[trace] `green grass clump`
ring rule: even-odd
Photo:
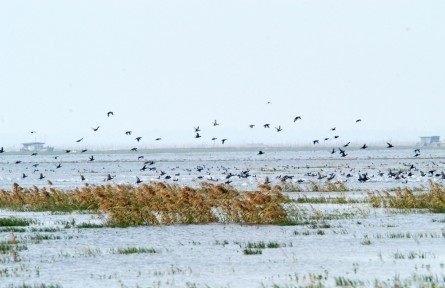
[[[248,248],[243,250],[244,255],[258,255],[262,254],[262,250],[258,249],[252,249]]]
[[[32,222],[32,221],[27,219],[23,219],[12,217],[8,217],[10,218],[0,218],[0,227],[4,227],[23,226],[28,226],[33,223]]]
[[[103,228],[107,226],[102,224],[86,223],[83,223],[76,225],[76,228]]]
[[[133,247],[130,247],[126,248],[120,248],[113,251],[116,254],[136,254],[151,253],[149,254],[159,253],[159,251],[153,248],[141,248]]]

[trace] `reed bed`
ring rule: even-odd
[[[409,188],[399,188],[392,194],[386,191],[379,193],[369,193],[368,195],[373,207],[397,208],[400,209],[428,209],[433,212],[438,213],[445,213],[445,187],[441,184],[430,181],[428,188],[423,187],[418,191],[414,191]]]
[[[154,182],[138,186],[126,185],[112,185],[86,186],[69,190],[50,189],[34,187],[29,189],[14,184],[12,191],[0,190],[0,207],[15,210],[40,211],[74,211],[85,210],[102,212],[109,216],[107,225],[127,226],[142,225],[197,224],[224,222],[254,224],[279,224],[288,221],[287,213],[282,204],[289,202],[288,198],[275,189],[268,185],[260,185],[256,191],[250,192],[236,190],[231,186],[219,184],[202,183],[199,188],[183,187]]]

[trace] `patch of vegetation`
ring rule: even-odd
[[[262,250],[258,249],[252,249],[248,248],[243,250],[244,255],[258,255],[262,254]]]
[[[23,226],[28,226],[33,223],[33,221],[28,219],[23,219],[12,217],[8,217],[10,218],[0,218],[0,227],[4,227]]]
[[[373,207],[379,207],[403,209],[428,209],[432,212],[437,213],[445,213],[445,187],[441,184],[430,181],[428,189],[424,188],[417,191],[406,187],[404,188],[399,188],[392,194],[386,191],[382,193],[369,193],[368,195]]]
[[[133,247],[130,247],[126,248],[122,248],[114,250],[113,249],[113,253],[118,254],[139,254],[148,253],[152,254],[156,253],[160,253],[159,250],[157,250],[153,248],[141,248]]]

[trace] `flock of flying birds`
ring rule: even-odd
[[[178,178],[174,178],[163,171],[159,171],[153,166],[155,161],[145,161],[140,171],[143,172],[147,170],[151,171],[155,171],[159,173],[157,179],[178,181]],[[228,184],[232,182],[231,177],[243,178],[256,177],[255,175],[251,175],[249,170],[243,170],[236,174],[231,173],[227,168],[222,167],[225,178],[224,183]],[[409,169],[405,171],[389,171],[387,175],[389,178],[400,179],[407,179],[413,175],[413,171],[416,171],[415,166],[411,164]],[[328,175],[323,175],[322,170],[317,172],[308,172],[304,176],[315,178],[319,180],[325,179],[332,180],[336,177],[335,172]],[[340,147],[332,148],[331,154],[339,153],[340,157],[344,157],[348,156],[346,149],[350,146],[351,142],[348,142]],[[435,173],[436,170],[431,170],[427,172],[420,171],[421,177],[433,176],[445,179],[445,172]],[[358,182],[365,182],[371,179],[367,172],[364,173],[358,172]],[[289,175],[279,176],[275,177],[284,183],[287,180],[292,180],[293,176]],[[197,180],[221,181],[218,178],[198,176]],[[195,138],[199,138],[204,137],[200,134],[201,130],[199,126],[194,127]],[[325,142],[334,139],[339,139],[339,134],[332,137],[328,137],[322,138]],[[302,116],[294,116],[293,123],[302,121]],[[278,134],[284,130],[280,124],[275,129]],[[104,181],[111,181],[115,176],[108,174]],[[420,156],[420,149],[414,149],[414,157]],[[271,123],[262,124],[263,129],[270,129]],[[39,162],[32,165],[34,168],[34,173],[38,171]],[[344,173],[344,178],[347,179],[354,176],[350,173]],[[199,165],[195,170],[200,173],[205,169]],[[107,117],[114,117],[114,112],[110,111],[106,113]],[[133,139],[138,143],[143,139],[140,135]],[[319,139],[312,140],[312,145],[316,145],[320,143]],[[131,136],[133,132],[130,130],[124,132],[124,135]],[[143,182],[137,175],[136,177],[136,185]],[[38,179],[41,180],[47,177],[40,172]],[[96,161],[93,154],[88,159],[89,162]],[[359,148],[364,150],[369,148],[366,143]],[[100,126],[90,128],[95,132],[99,131]],[[216,119],[212,123],[215,127],[220,125]],[[260,150],[256,155],[265,155],[265,151]],[[220,140],[223,145],[229,139],[223,138]],[[386,148],[392,148],[395,146],[388,142]],[[336,133],[337,127],[331,127],[331,132]],[[77,143],[83,142],[83,137],[74,141]],[[7,152],[2,147],[0,147],[0,154]],[[25,173],[21,173],[23,179],[29,177]],[[80,176],[81,181],[87,180],[81,173]],[[267,184],[271,182],[267,176],[264,182]],[[130,149],[136,153],[139,149],[135,147]],[[68,149],[64,151],[66,154],[74,152]],[[30,156],[37,156],[39,152],[33,152]],[[252,129],[257,125],[249,124],[248,127]],[[54,169],[62,168],[61,162]],[[88,149],[83,149],[79,153],[86,153]],[[144,156],[138,156],[138,160],[144,160]],[[362,120],[358,119],[354,123],[359,124]],[[377,175],[383,176],[383,172],[379,171]],[[214,137],[210,139],[215,142],[218,138]],[[157,141],[163,140],[159,137],[153,140]],[[305,182],[302,178],[295,182]],[[15,164],[22,163],[19,159]],[[52,185],[51,181],[47,180],[48,184]],[[178,177],[180,174],[176,172],[175,176]],[[31,131],[32,135],[37,131]],[[53,157],[56,159],[61,155]],[[191,172],[190,168],[187,172]]]

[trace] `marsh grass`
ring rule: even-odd
[[[368,195],[373,207],[395,208],[400,209],[427,209],[434,213],[445,213],[445,188],[443,185],[430,181],[428,189],[423,187],[415,191],[409,188],[398,188],[392,195],[387,191],[380,193],[369,193]]]
[[[153,248],[143,248],[133,247],[130,247],[126,248],[121,248],[113,250],[112,249],[112,253],[117,254],[143,254],[147,253],[150,254],[160,253],[160,251]]]
[[[51,187],[50,189],[34,187],[30,189],[23,188],[14,183],[12,191],[0,190],[0,207],[14,210],[43,211],[64,211],[85,210],[105,213],[109,216],[107,226],[165,225],[172,224],[199,224],[221,222],[253,224],[279,224],[288,221],[287,213],[283,206],[290,199],[268,185],[260,185],[257,191],[249,192],[236,190],[231,186],[218,184],[201,183],[199,188],[182,187],[155,182],[138,186],[124,185],[107,185],[91,186],[87,185],[70,190],[60,190]],[[74,227],[76,223],[67,223],[66,228]]]
[[[311,192],[345,192],[349,191],[344,182],[340,181],[335,182],[327,181],[323,184],[318,183],[314,181],[310,181],[306,188],[306,191]]]
[[[255,249],[247,248],[243,250],[244,255],[258,255],[262,254],[262,250],[258,249]]]
[[[10,218],[0,218],[0,227],[4,227],[23,226],[28,226],[33,223],[33,221],[28,219],[23,219],[12,217],[8,217]]]

